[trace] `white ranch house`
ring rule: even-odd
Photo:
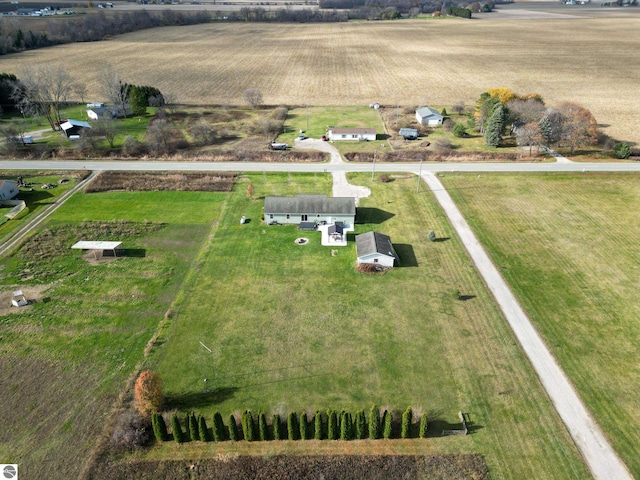
[[[312,195],[300,194],[295,197],[269,196],[265,198],[264,207],[264,220],[267,225],[280,224],[293,224],[300,225],[300,223],[331,224],[341,221],[345,229],[354,226],[356,213],[355,198],[351,197],[329,197],[319,194]]]
[[[423,107],[416,110],[416,118],[418,122],[422,125],[433,126],[441,125],[445,117],[435,110],[428,107]]]
[[[390,237],[381,233],[372,231],[356,236],[357,263],[377,264],[386,267],[392,267],[399,263],[399,259],[392,245]]]
[[[330,128],[327,132],[328,139],[331,141],[376,141],[376,130],[373,128]]]

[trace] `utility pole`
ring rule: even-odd
[[[375,170],[375,164],[376,160],[377,150],[374,150],[373,165],[372,171],[372,175],[371,179],[372,181],[374,180]]]
[[[417,186],[416,193],[419,193],[420,188],[421,174],[423,161],[422,157],[420,161],[419,171],[417,179]]]

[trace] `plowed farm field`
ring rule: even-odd
[[[3,57],[0,61],[0,71],[19,74],[24,65],[63,64],[79,82],[87,83],[90,99],[101,100],[97,79],[106,64],[111,65],[128,83],[157,86],[161,91],[174,93],[179,102],[190,104],[242,104],[245,89],[260,88],[266,104],[307,105],[356,105],[377,102],[395,105],[449,105],[461,101],[470,106],[486,88],[509,87],[521,94],[533,92],[541,94],[550,106],[566,100],[580,103],[590,109],[607,134],[622,140],[640,142],[640,98],[637,94],[637,80],[640,76],[640,32],[636,18],[577,18],[508,20],[487,18],[472,20],[417,20],[331,24],[208,24],[195,26],[158,28],[120,36],[101,42],[65,45]]]

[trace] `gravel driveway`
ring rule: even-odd
[[[333,183],[332,195],[335,197],[355,197],[356,206],[358,206],[360,198],[370,197],[371,193],[370,189],[366,187],[353,185],[347,182],[345,171],[332,171]],[[308,138],[303,140],[296,140],[294,148],[302,150],[316,150],[330,153],[331,157],[329,164],[340,164],[344,163],[338,150],[330,142]]]
[[[423,173],[422,177],[431,190],[452,224],[478,270],[498,304],[521,346],[535,370],[552,402],[590,469],[596,479],[617,480],[633,479],[625,465],[619,458],[586,408],[572,385],[560,367],[504,280],[475,236],[443,185],[433,173]]]

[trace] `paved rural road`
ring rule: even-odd
[[[372,172],[372,164],[366,163],[315,163],[311,164],[240,162],[188,162],[156,161],[152,162],[142,161],[72,161],[10,160],[0,162],[0,170],[84,170],[157,171],[233,171],[260,172]],[[517,163],[424,163],[422,167],[423,172],[563,172],[640,172],[640,162],[564,163],[531,163],[519,162]],[[383,163],[377,162],[375,166],[376,172],[418,172],[418,165],[414,163]]]
[[[496,268],[475,236],[445,188],[436,176],[431,172],[421,175],[447,215],[482,277],[495,298],[519,342],[537,373],[546,391],[596,479],[611,480],[621,480],[633,478],[623,463],[610,445],[582,402],[572,385],[550,352]]]

